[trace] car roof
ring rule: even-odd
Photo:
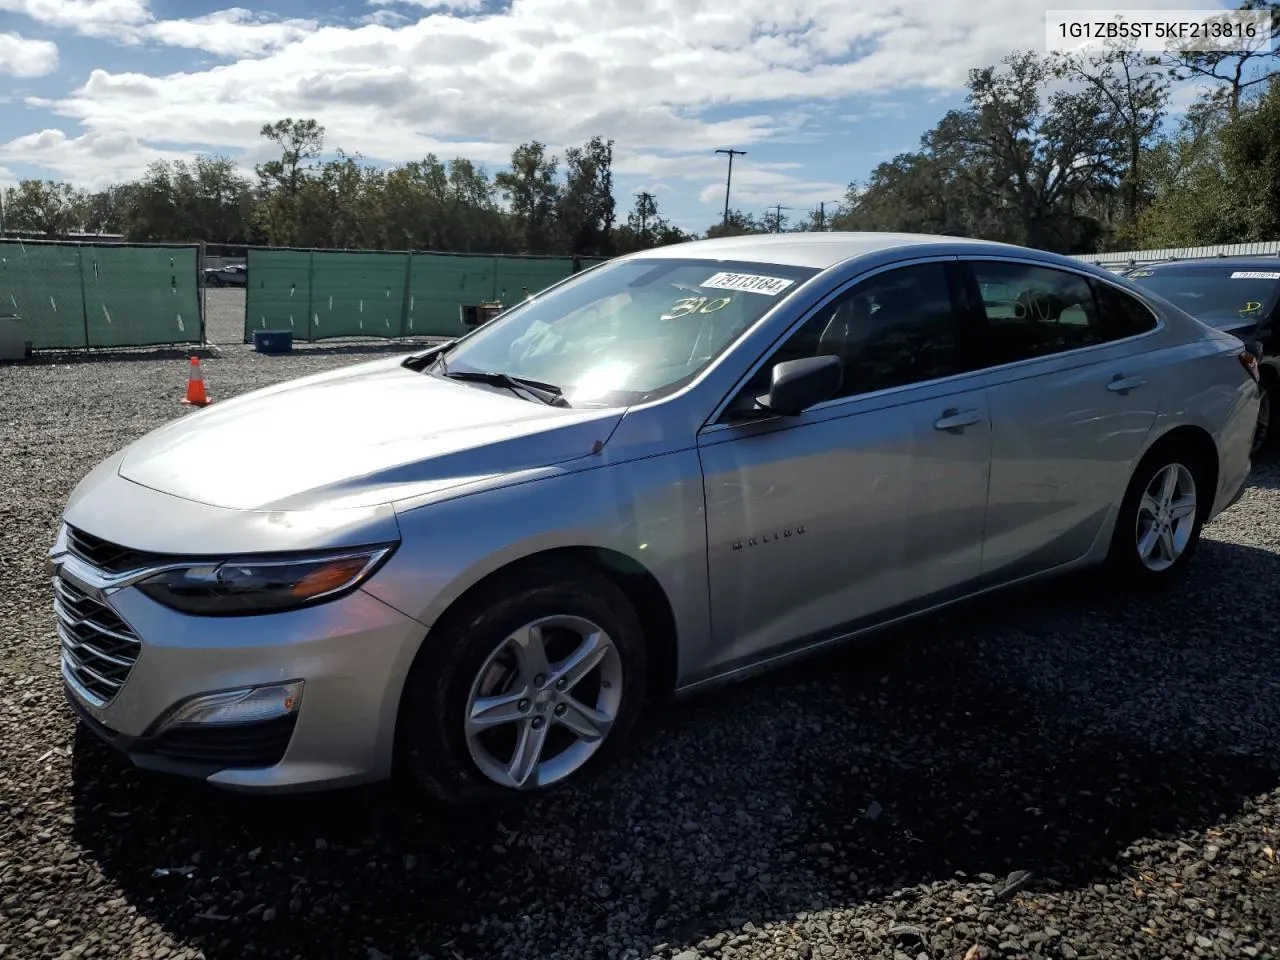
[[[1168,268],[1187,267],[1218,267],[1236,270],[1273,271],[1280,270],[1280,258],[1266,257],[1212,257],[1179,260],[1137,265],[1132,269],[1156,271]]]
[[[991,241],[925,234],[878,232],[813,232],[803,233],[758,234],[690,241],[632,253],[625,259],[686,258],[747,261],[824,270],[851,259],[898,250],[907,252],[915,248],[922,255],[984,255],[1001,254],[1033,258],[1078,269],[1085,266],[1081,261],[1024,247]]]

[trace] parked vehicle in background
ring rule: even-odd
[[[1273,428],[1273,413],[1280,402],[1280,338],[1276,335],[1280,321],[1280,258],[1241,257],[1179,261],[1147,265],[1128,271],[1127,277],[1143,288],[1168,300],[1204,323],[1237,336],[1258,355],[1263,392],[1254,442],[1254,455],[1275,449],[1280,431]]]
[[[245,286],[247,282],[247,267],[243,264],[229,264],[219,267],[206,267],[204,271],[205,284],[209,286]]]
[[[618,258],[572,276],[455,341],[415,354],[347,367],[213,404],[151,433],[97,466],[73,491],[50,557],[67,696],[87,726],[142,765],[241,790],[276,791],[335,786],[403,773],[429,794],[458,803],[549,787],[599,765],[623,744],[647,698],[690,693],[999,587],[1086,567],[1107,566],[1112,583],[1151,587],[1173,581],[1194,555],[1203,526],[1244,490],[1259,400],[1258,367],[1239,342],[1104,270],[1063,257],[1000,244],[913,235],[821,233],[753,236],[679,244]]]

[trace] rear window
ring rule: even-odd
[[[1143,268],[1130,272],[1127,277],[1137,284],[1168,300],[1193,316],[1204,320],[1261,319],[1269,314],[1280,297],[1280,265],[1255,266],[1189,265]]]

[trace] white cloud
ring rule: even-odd
[[[597,134],[614,138],[618,173],[648,180],[686,183],[712,210],[723,201],[724,158],[712,155],[714,148],[805,141],[834,121],[824,109],[838,103],[844,115],[871,118],[913,94],[945,99],[962,89],[970,68],[996,62],[1016,48],[1044,45],[1044,9],[1065,4],[1002,0],[971,4],[904,5],[897,0],[738,0],[728,7],[720,0],[514,0],[502,10],[478,13],[472,0],[448,3],[466,16],[434,11],[446,5],[425,0],[368,6],[374,22],[339,27],[272,19],[235,9],[195,20],[157,20],[143,0],[0,0],[0,10],[19,10],[45,22],[120,40],[200,47],[230,58],[230,63],[163,76],[93,69],[84,85],[46,106],[83,132],[49,147],[48,131],[0,146],[0,160],[37,161],[75,179],[121,177],[175,145],[261,157],[258,129],[283,116],[314,117],[328,129],[329,143],[380,161],[401,162],[430,152],[504,165],[514,144],[535,137],[557,150]],[[755,154],[735,161],[733,204],[751,207],[780,202],[796,206],[841,197],[846,185],[813,178],[797,165],[759,163]],[[94,136],[118,147],[114,159],[98,156]],[[1160,6],[1155,0],[1129,0],[1129,6]]]
[[[188,154],[150,147],[130,134],[92,132],[70,139],[61,130],[47,129],[14,139],[0,148],[0,152],[7,161],[40,167],[56,175],[56,179],[68,179],[88,188],[97,189],[140,175],[150,163],[160,160],[186,159]]]
[[[202,50],[224,57],[253,57],[272,52],[315,31],[318,26],[314,20],[294,19],[283,20],[242,8],[231,8],[194,18],[158,19],[152,13],[149,0],[0,0],[0,10],[18,13],[49,26],[68,30],[89,37],[130,45],[152,42],[168,46]]]
[[[26,38],[15,32],[0,32],[0,73],[20,78],[32,78],[48,75],[57,69],[59,52],[56,44],[49,41]]]
[[[88,36],[111,37],[133,25],[146,23],[151,19],[148,0],[0,0],[0,11],[18,13],[50,26],[69,29]]]
[[[306,36],[316,29],[315,21],[297,19],[273,20],[241,8],[232,8],[193,19],[161,20],[146,24],[139,32],[147,38],[166,45],[201,50],[227,57],[251,57],[277,50]]]
[[[484,8],[485,0],[368,0],[372,6],[392,6],[397,5],[420,8],[427,11],[448,10],[460,12],[476,12]]]

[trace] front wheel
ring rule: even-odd
[[[1190,560],[1198,545],[1204,520],[1213,498],[1200,457],[1185,444],[1171,442],[1157,446],[1139,463],[1118,513],[1108,560],[1109,571],[1128,586],[1158,586],[1173,580]]]
[[[625,741],[639,714],[646,685],[646,659],[642,626],[628,598],[607,578],[586,567],[558,566],[534,574],[503,577],[450,613],[429,634],[406,683],[398,733],[401,768],[416,785],[442,801],[459,803],[508,799],[563,783],[603,764]]]

